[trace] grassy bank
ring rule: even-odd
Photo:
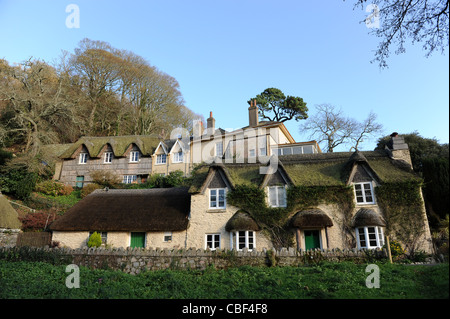
[[[104,270],[91,270],[80,266],[79,280],[80,288],[66,288],[66,277],[73,273],[66,271],[66,267],[39,262],[8,262],[0,259],[0,298],[75,298],[79,299],[138,298],[152,299],[156,298],[195,299],[201,298],[210,299],[258,299],[325,298],[368,299],[378,298],[395,299],[432,299],[449,297],[449,264],[441,264],[436,266],[379,264],[380,278],[380,288],[367,288],[366,279],[371,273],[366,271],[366,265],[359,265],[351,263],[326,263],[314,266],[261,268],[251,267],[243,267],[224,270],[209,268],[204,271],[178,271],[172,270],[145,272],[135,276],[116,271]]]

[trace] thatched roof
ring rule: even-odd
[[[225,227],[226,230],[230,232],[233,231],[241,231],[248,230],[259,231],[260,229],[259,225],[256,222],[249,214],[242,210],[240,210],[234,214],[227,223]]]
[[[298,186],[343,186],[348,185],[350,174],[355,169],[355,165],[363,165],[370,171],[372,176],[380,183],[387,182],[395,182],[420,180],[420,177],[399,161],[389,158],[389,154],[383,150],[379,151],[353,152],[322,153],[294,155],[278,156],[278,168],[284,175],[290,184]],[[233,187],[237,185],[254,185],[260,187],[264,186],[264,182],[268,180],[266,175],[260,174],[260,168],[266,164],[258,163],[245,163],[241,164],[231,163],[217,164],[205,165],[197,168],[196,174],[193,174],[193,181],[190,192],[195,193],[199,192],[207,186],[207,178],[211,172],[210,168],[219,169],[223,171],[229,182]]]
[[[313,209],[301,211],[297,213],[292,217],[291,222],[291,226],[295,228],[319,227],[329,227],[333,226],[333,223],[326,213],[319,209]]]
[[[187,188],[168,188],[164,189],[133,189],[127,190],[123,189],[97,190],[87,196],[71,208],[61,217],[50,225],[50,230],[57,231],[179,231],[187,229],[190,209],[190,195]]]
[[[374,211],[375,210],[365,208],[361,208],[355,215],[353,221],[353,226],[355,227],[366,226],[380,226],[385,227],[386,223],[382,217]]]
[[[18,220],[18,215],[17,211],[13,208],[6,198],[0,192],[0,228],[13,229],[20,229],[22,225],[19,219]]]
[[[98,137],[83,137],[68,147],[60,156],[61,159],[69,159],[74,157],[81,146],[85,147],[89,153],[89,157],[94,158],[99,157],[105,146],[110,145],[115,157],[120,157],[125,156],[127,151],[131,145],[136,145],[144,156],[151,156],[161,140],[159,138],[147,135],[132,135],[130,136],[120,136]]]

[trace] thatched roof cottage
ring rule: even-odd
[[[84,199],[50,227],[54,233],[54,239],[72,247],[84,246],[90,231],[101,231],[109,245],[126,247],[136,245],[138,233],[146,239],[139,244],[148,247],[172,247],[212,249],[258,249],[288,246],[303,250],[337,248],[379,248],[383,246],[385,235],[401,242],[408,248],[431,252],[431,237],[420,189],[421,179],[413,172],[403,149],[398,157],[395,149],[382,151],[304,154],[300,155],[279,156],[275,171],[270,174],[261,174],[260,169],[268,166],[261,163],[215,163],[198,167],[194,172],[190,188],[138,190],[98,190]]]

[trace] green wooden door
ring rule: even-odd
[[[140,248],[144,248],[145,246],[145,232],[132,232],[131,235],[130,247],[133,248],[137,247]]]
[[[319,230],[306,230],[304,231],[305,239],[305,249],[308,250],[313,249],[320,248]]]
[[[83,188],[84,184],[84,176],[77,176],[76,179],[76,187],[81,188]]]

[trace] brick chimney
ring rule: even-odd
[[[258,126],[259,122],[258,113],[258,108],[256,102],[256,100],[251,100],[250,103],[250,107],[248,108],[249,114],[249,125],[250,127],[254,127]]]
[[[207,131],[209,135],[214,135],[215,129],[215,119],[213,118],[212,111],[210,112],[210,116],[207,120]]]

